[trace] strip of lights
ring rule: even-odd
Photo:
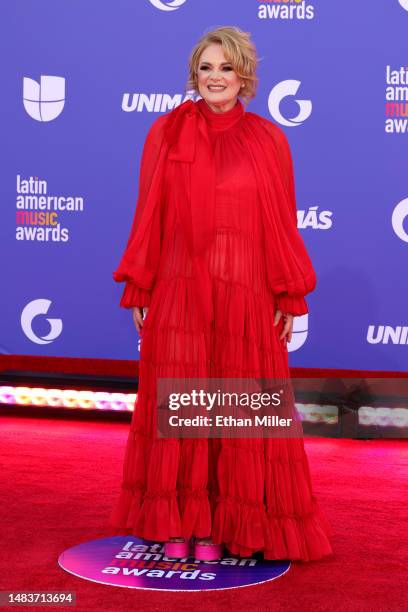
[[[310,403],[306,404],[300,403],[295,403],[297,411],[302,421],[310,423],[322,423],[330,425],[338,424],[338,420],[339,416],[338,411],[338,407],[333,405],[321,405]]]
[[[101,391],[32,387],[14,386],[0,386],[0,405],[13,406],[11,405],[25,406],[93,410],[104,410],[126,412],[133,412],[137,396],[135,393],[124,393]],[[358,409],[358,423],[362,426],[389,427],[404,428],[408,427],[408,409],[400,407],[383,407],[363,406]],[[310,423],[321,423],[329,425],[336,425],[339,421],[339,414],[338,407],[334,405],[328,405],[295,403],[295,405],[302,421]]]
[[[358,411],[359,425],[365,426],[388,427],[392,427],[403,428],[408,427],[408,409],[396,407],[395,408],[383,407],[361,406]]]
[[[37,406],[76,409],[78,408],[87,410],[133,411],[135,402],[137,395],[134,393],[125,393],[85,390],[45,388],[36,387],[10,386],[0,386],[0,405]]]

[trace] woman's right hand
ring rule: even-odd
[[[132,311],[133,319],[135,325],[138,333],[140,334],[143,326],[144,320],[144,318],[146,318],[148,310],[148,307],[133,307]],[[145,311],[144,317],[143,315],[143,311]]]

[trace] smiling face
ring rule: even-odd
[[[232,64],[225,57],[223,48],[221,44],[213,43],[206,47],[201,54],[198,66],[197,79],[199,93],[213,110],[217,112],[224,112],[234,107],[236,103],[243,81],[234,70]]]

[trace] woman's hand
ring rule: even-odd
[[[148,310],[148,307],[133,307],[132,311],[133,319],[135,325],[138,333],[140,334],[144,322],[144,318],[146,318]],[[143,312],[144,310],[144,314],[143,316]]]
[[[282,316],[283,317],[284,325],[283,329],[278,339],[285,339],[286,342],[290,342],[292,337],[293,325],[293,315],[289,314],[283,314],[278,308],[275,314],[274,325],[275,327],[278,323]]]

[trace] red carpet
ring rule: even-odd
[[[316,493],[333,528],[335,558],[306,564],[294,564],[284,577],[268,584],[235,590],[206,593],[163,593],[155,591],[140,591],[88,582],[67,573],[58,566],[57,558],[63,550],[85,541],[107,536],[105,521],[118,492],[128,425],[118,424],[1,417],[1,530],[0,590],[74,590],[77,596],[76,610],[193,610],[199,606],[209,610],[222,610],[233,607],[239,610],[297,610],[317,612],[327,610],[403,610],[406,605],[407,513],[406,506],[408,446],[405,441],[370,441],[307,439],[306,444]]]

